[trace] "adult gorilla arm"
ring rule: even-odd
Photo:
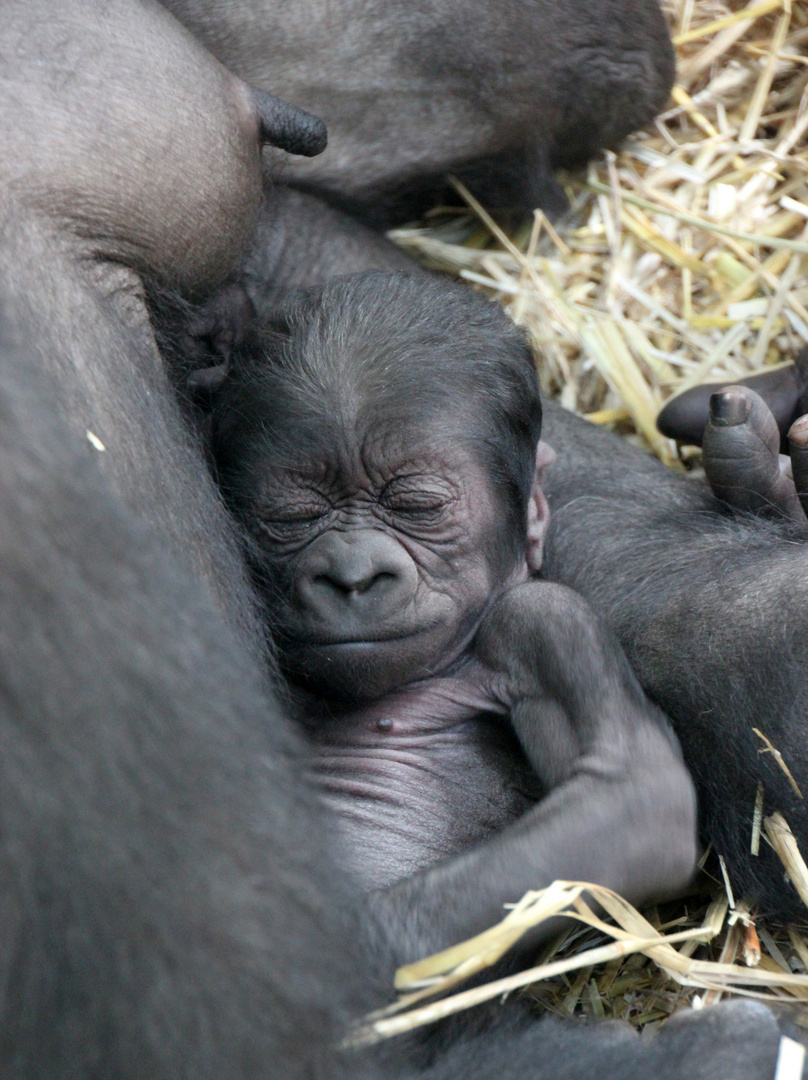
[[[60,351],[74,314],[60,307],[60,296],[32,280],[27,294],[14,293],[0,277],[0,765],[1,1071],[9,1079],[171,1080],[186,1075],[208,1080],[342,1076],[334,1049],[347,1015],[367,1007],[372,978],[364,953],[342,947],[346,936],[356,939],[352,890],[341,873],[327,824],[303,774],[303,751],[296,732],[266,691],[262,671],[217,611],[207,588],[174,558],[163,534],[134,516],[114,490],[101,453],[66,423],[43,354]],[[4,222],[3,250],[21,273],[30,268],[23,256],[35,240],[23,213]],[[83,356],[89,366],[103,361],[104,336]],[[59,256],[50,248],[34,247],[54,265]]]
[[[143,297],[143,279],[153,279],[192,295],[212,287],[228,272],[254,226],[261,184],[260,137],[308,151],[325,136],[319,121],[264,93],[255,94],[226,71],[157,3],[119,1],[53,5],[45,0],[9,0],[0,21],[0,121],[4,150],[0,158],[0,189],[15,200],[11,206],[0,196],[0,232],[25,217],[30,226],[24,243],[5,236],[0,246],[0,272],[12,297],[41,296],[42,320],[49,320],[59,348],[34,335],[30,349],[58,385],[58,399],[70,426],[83,438],[88,430],[106,449],[98,460],[117,491],[137,514],[153,523],[185,565],[208,582],[220,607],[240,627],[245,641],[262,639],[235,542],[198,448],[184,429],[152,334]]]

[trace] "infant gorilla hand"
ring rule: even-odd
[[[710,398],[710,417],[703,439],[705,473],[715,495],[737,509],[749,512],[781,516],[799,526],[808,527],[808,414],[795,419],[788,432],[789,457],[780,454],[780,431],[768,405],[756,392],[747,387],[738,385],[725,388]]]
[[[584,856],[581,863],[600,868],[600,881],[613,881],[637,899],[682,887],[692,875],[697,855],[695,798],[691,781],[665,716],[645,697],[619,645],[581,596],[563,586],[534,580],[508,590],[492,607],[473,642],[476,659],[496,673],[495,683],[526,756],[550,793],[537,809],[551,818],[561,806],[578,804],[577,812],[566,812],[566,827],[579,822],[575,840]]]

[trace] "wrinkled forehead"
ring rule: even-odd
[[[484,425],[480,404],[461,392],[455,395],[431,392],[424,386],[419,394],[414,387],[405,392],[388,387],[388,392],[362,393],[348,387],[338,395],[325,393],[319,401],[314,393],[304,396],[282,392],[267,394],[263,414],[252,427],[262,452],[273,458],[278,467],[294,467],[303,461],[341,463],[345,468],[356,459],[373,458],[391,463],[411,458],[452,459],[472,455],[477,436]]]

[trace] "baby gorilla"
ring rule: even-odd
[[[212,396],[212,444],[221,490],[243,528],[253,574],[263,596],[268,625],[314,748],[314,767],[326,797],[343,820],[356,872],[369,889],[432,873],[438,875],[428,894],[452,904],[450,888],[476,890],[465,926],[470,932],[499,917],[502,904],[557,878],[596,880],[640,903],[682,887],[692,875],[697,850],[693,788],[665,718],[644,696],[616,642],[572,590],[537,579],[549,511],[539,482],[554,453],[540,440],[541,408],[536,372],[526,339],[501,310],[461,285],[398,274],[367,273],[292,295],[281,311],[253,328],[234,355],[230,370]]]

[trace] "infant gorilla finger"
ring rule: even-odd
[[[744,386],[729,386],[711,396],[710,403],[710,418],[704,434],[703,444],[705,473],[715,495],[737,509],[760,514],[775,514],[805,525],[805,518],[792,481],[782,470],[779,456],[780,436],[778,426],[767,405],[757,393]]]
[[[797,419],[792,425],[788,433],[789,450],[792,468],[793,482],[804,512],[808,517],[808,413]]]

